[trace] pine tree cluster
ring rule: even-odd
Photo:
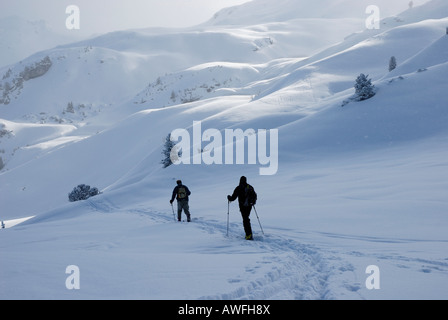
[[[82,200],[86,200],[91,197],[95,196],[99,194],[99,191],[96,187],[92,188],[88,185],[82,184],[74,188],[72,192],[70,192],[68,196],[70,202],[73,202]]]

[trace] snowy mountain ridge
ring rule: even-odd
[[[336,19],[340,20],[354,18],[358,18],[360,13],[365,12],[367,7],[373,3],[363,0],[354,2],[349,0],[336,1],[324,0],[315,1],[311,3],[303,1],[285,0],[281,0],[276,3],[266,0],[254,0],[238,6],[223,9],[215,14],[214,17],[204,24],[209,25],[253,25],[282,21],[295,20],[299,23],[304,20],[311,19]],[[386,17],[399,14],[408,9],[410,5],[409,1],[394,1],[393,3],[381,0],[375,2],[375,6],[381,8],[385,18]],[[412,2],[413,6],[418,6],[424,4],[426,0]],[[445,16],[441,12],[437,13],[442,15],[437,18]],[[433,7],[437,8],[438,3]]]
[[[352,30],[352,21],[332,19],[329,24],[313,30],[321,21],[308,21],[306,34],[296,38],[303,31],[278,12],[265,10],[279,2],[260,0],[222,11],[215,18],[216,22],[182,30],[140,30],[118,32],[40,52],[19,63],[0,70],[4,90],[7,79],[18,78],[26,66],[31,66],[48,56],[52,65],[43,75],[27,80],[9,98],[9,103],[0,105],[0,195],[1,218],[8,228],[1,231],[0,292],[1,298],[132,299],[445,299],[448,280],[446,217],[448,93],[445,80],[448,69],[448,16],[435,17],[448,8],[445,2],[434,0],[394,18],[384,18],[381,30]],[[207,152],[216,141],[209,141],[204,130],[249,129],[278,129],[278,174],[260,177],[258,165],[195,164],[161,168],[163,141],[171,131],[182,128],[193,134],[193,124],[201,122],[200,149]],[[261,233],[255,213],[251,213],[255,242],[245,242],[237,204],[227,204],[226,197],[244,174],[260,195],[256,208],[266,234]],[[176,180],[181,179],[192,191],[190,203],[193,223],[176,223],[168,201]],[[377,89],[374,98],[342,105],[354,92],[354,81],[361,72],[369,75]],[[84,201],[69,203],[67,193],[82,182],[98,188],[103,193]],[[80,290],[67,290],[64,284],[68,265],[77,265],[82,273]],[[381,290],[366,288],[366,267],[376,265],[381,271]],[[258,8],[253,21],[224,21],[222,15],[244,17],[245,8]],[[340,42],[325,37],[314,43],[315,34],[332,28]],[[397,67],[389,73],[387,64],[392,56],[397,57]],[[270,23],[251,25],[259,16],[271,17]],[[14,218],[34,217],[12,228]],[[230,221],[229,237],[226,228],[227,208]],[[296,2],[292,9],[301,8],[303,2]],[[344,23],[339,31],[333,26]]]

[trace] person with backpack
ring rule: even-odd
[[[174,188],[170,202],[171,206],[173,203],[175,198],[177,199],[178,209],[178,220],[180,223],[182,215],[182,211],[183,209],[187,217],[187,221],[190,222],[191,220],[191,215],[189,209],[189,197],[191,193],[187,186],[183,185],[181,180],[177,180],[177,186]]]
[[[239,206],[240,210],[243,220],[243,224],[246,235],[245,240],[253,240],[252,230],[250,220],[250,215],[252,207],[256,204],[257,199],[257,195],[253,187],[247,183],[247,179],[245,176],[241,176],[239,185],[235,189],[232,195],[228,195],[227,198],[229,202],[234,202],[238,197]]]

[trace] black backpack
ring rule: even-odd
[[[256,204],[257,198],[257,194],[254,189],[251,185],[247,184],[245,188],[245,197],[244,206],[247,207],[251,206]]]
[[[182,200],[186,198],[187,198],[187,194],[186,189],[184,186],[180,186],[178,189],[178,191],[177,195],[178,199]]]

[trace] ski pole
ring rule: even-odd
[[[254,210],[256,214],[260,227],[263,234],[264,235],[265,235],[260,221],[257,211],[255,207],[255,205],[253,205]]]
[[[228,238],[229,235],[229,209],[230,203],[228,200],[228,205],[227,220],[227,230],[226,234]]]
[[[173,214],[174,221],[176,221],[176,219],[174,211],[173,204],[171,203],[172,210]]]

